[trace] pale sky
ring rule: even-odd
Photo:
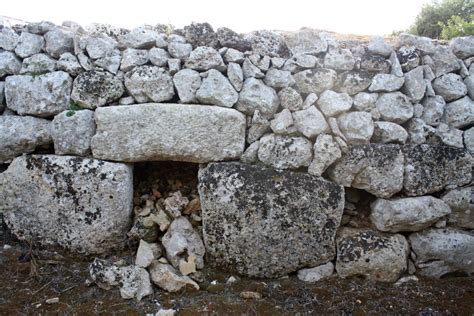
[[[219,0],[116,0],[2,0],[0,7],[0,15],[6,16],[32,22],[48,20],[58,24],[66,20],[71,20],[85,26],[93,22],[106,23],[121,27],[131,28],[146,24],[154,25],[158,23],[172,24],[178,28],[193,22],[209,22],[214,29],[225,26],[241,33],[263,29],[294,31],[304,27],[308,27],[348,34],[371,35],[386,35],[395,30],[405,29],[410,26],[421,9],[422,4],[432,2],[428,0],[284,0],[263,1],[259,0],[235,0],[231,1]]]

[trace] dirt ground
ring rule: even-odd
[[[341,280],[335,277],[328,280],[312,284],[301,282],[294,276],[278,280],[259,280],[241,279],[230,285],[225,284],[229,274],[208,270],[204,272],[206,281],[200,284],[202,291],[168,294],[155,287],[155,295],[144,298],[141,302],[121,299],[118,289],[106,291],[94,286],[86,285],[89,261],[78,258],[67,258],[53,253],[29,249],[29,245],[13,240],[4,230],[0,240],[0,269],[2,276],[0,280],[0,315],[22,315],[26,314],[45,315],[55,314],[70,315],[104,314],[113,315],[143,315],[149,313],[155,313],[162,308],[172,308],[178,311],[178,315],[317,315],[325,314],[350,315],[376,315],[399,314],[428,315],[474,315],[474,283],[472,278],[461,277],[438,280],[423,279],[416,283],[408,283],[397,286],[390,284],[375,283],[360,279]],[[261,294],[262,299],[242,299],[239,294],[243,291],[254,291]],[[58,297],[59,303],[47,304],[45,300]],[[119,255],[132,261],[132,254],[123,253]]]

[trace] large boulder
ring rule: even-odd
[[[0,211],[4,216],[4,220],[15,235],[22,239],[45,246],[58,246],[76,253],[92,254],[105,253],[123,246],[124,239],[131,223],[133,188],[132,168],[128,165],[70,156],[34,155],[15,158],[7,170],[0,175]]]
[[[354,276],[363,276],[370,280],[386,282],[395,282],[406,269],[409,250],[409,246],[405,237],[399,234],[389,235],[382,234],[369,230],[360,230],[345,228],[338,233],[337,242],[337,253],[336,270],[339,276],[343,278]]]
[[[405,148],[404,192],[408,195],[413,196],[418,196],[436,192],[441,190],[447,186],[460,186],[470,183],[472,176],[472,168],[473,160],[469,152],[463,149],[447,146],[436,146],[425,144],[413,146]]]
[[[451,213],[450,207],[446,203],[439,199],[429,196],[418,197],[400,198],[392,200],[378,199],[371,205],[371,219],[378,230],[386,232],[417,231],[421,230],[431,225],[441,218]]]
[[[420,267],[424,263],[440,261],[447,267],[446,272],[457,271],[463,271],[470,274],[474,273],[474,234],[471,232],[450,228],[444,229],[431,229],[411,234],[409,238],[413,252],[416,254],[416,264]]]
[[[404,160],[404,156],[400,146],[396,145],[376,144],[351,146],[348,152],[328,170],[328,175],[333,181],[346,187],[352,187],[365,190],[379,197],[386,198],[391,196],[400,191],[403,185]]]
[[[14,158],[24,153],[31,153],[38,147],[52,143],[51,130],[51,122],[45,119],[26,116],[2,115],[4,116],[0,116],[0,163],[8,163]]]
[[[7,106],[16,112],[21,115],[31,115],[43,117],[53,116],[67,109],[70,104],[70,96],[72,84],[72,79],[67,72],[58,71],[37,76],[24,75],[10,76],[6,78],[5,85],[5,95]]]
[[[295,173],[287,171],[280,172],[269,168],[232,162],[233,163],[213,163],[199,170],[199,192],[201,200],[203,223],[203,236],[207,252],[216,264],[232,268],[241,274],[252,277],[279,277],[308,266],[314,266],[325,263],[333,259],[335,255],[335,246],[334,241],[336,230],[339,225],[344,205],[344,191],[342,187],[318,177],[303,173]]]
[[[184,161],[201,163],[239,158],[244,150],[246,121],[244,115],[235,110],[212,106],[179,104],[157,104],[152,103],[127,106],[98,108],[95,113],[97,132],[92,141],[93,157],[110,160],[133,162],[155,160],[165,160]]]

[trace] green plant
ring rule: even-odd
[[[418,35],[434,38],[438,38],[442,37],[443,28],[449,25],[451,19],[451,24],[459,22],[457,18],[453,21],[453,17],[460,17],[460,18],[468,23],[472,23],[472,16],[474,13],[474,0],[443,0],[441,1],[433,1],[432,3],[424,5],[421,11],[417,16],[413,25],[409,28],[408,32]],[[451,26],[449,31],[445,31],[445,36],[453,29]]]
[[[71,100],[70,103],[69,109],[75,111],[83,110],[83,107],[77,102],[73,100]]]
[[[474,35],[474,15],[471,15],[470,21],[465,21],[462,17],[458,16],[453,16],[446,22],[448,23],[439,22],[442,29],[440,36],[443,39],[449,40],[455,37],[471,35]]]

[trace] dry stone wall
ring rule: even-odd
[[[330,275],[335,268],[340,277],[362,275],[374,280],[395,281],[406,272],[438,277],[451,272],[474,272],[474,216],[472,202],[472,154],[474,150],[474,37],[455,38],[448,43],[438,43],[426,38],[405,34],[387,42],[376,36],[368,42],[338,41],[327,33],[306,29],[293,33],[259,31],[242,35],[224,27],[215,31],[208,23],[195,23],[182,29],[169,30],[159,25],[125,30],[102,24],[84,28],[72,22],[59,26],[44,22],[10,27],[5,24],[0,31],[0,161],[6,171],[0,174],[0,210],[6,223],[18,237],[32,239],[37,244],[61,246],[67,250],[89,254],[104,253],[120,248],[132,220],[132,162],[166,160],[202,163],[199,174],[203,240],[177,208],[170,226],[186,245],[176,246],[170,236],[164,238],[169,263],[153,260],[149,269],[154,284],[175,291],[183,284],[198,285],[176,270],[198,260],[198,269],[203,267],[203,244],[207,252],[207,261],[252,277],[276,277],[300,270],[303,280],[319,269]],[[351,226],[346,216],[353,214],[360,193],[362,189],[375,197],[371,207],[370,222],[364,227]],[[144,242],[140,251],[156,257],[156,248]],[[96,273],[105,264],[97,260],[92,269]],[[132,291],[129,297],[146,295]],[[136,275],[148,275],[142,269]],[[173,279],[173,286],[163,280]]]

